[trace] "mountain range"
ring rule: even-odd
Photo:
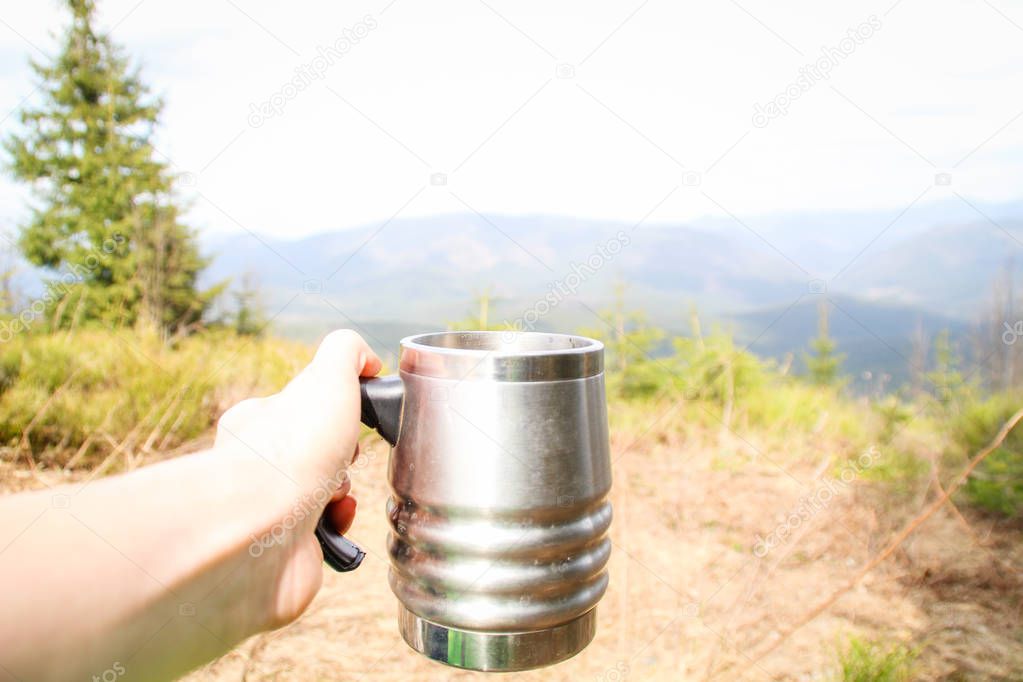
[[[856,381],[890,375],[893,385],[905,380],[915,339],[930,339],[947,328],[968,360],[973,327],[990,311],[995,281],[1020,283],[1012,263],[1023,254],[1023,202],[981,204],[958,198],[912,204],[888,211],[808,213],[712,217],[677,223],[633,223],[542,215],[484,215],[469,213],[394,220],[293,239],[244,232],[201,234],[203,252],[213,257],[204,282],[254,280],[261,303],[278,334],[313,341],[333,327],[356,327],[383,355],[392,359],[400,337],[444,328],[479,312],[478,298],[486,292],[490,324],[509,322],[544,331],[607,330],[600,314],[621,297],[627,310],[642,311],[648,322],[675,334],[688,334],[693,310],[698,311],[704,329],[723,326],[754,353],[786,362],[791,354],[797,373],[810,339],[816,335],[820,302],[826,300],[831,334],[846,357],[845,370]],[[16,285],[31,295],[45,275],[21,266]]]
[[[949,198],[890,211],[783,214],[747,218],[715,217],[674,224],[634,224],[543,215],[482,215],[471,213],[395,220],[292,240],[243,232],[206,238],[204,248],[216,257],[206,276],[211,281],[248,273],[257,283],[278,332],[311,340],[334,326],[351,326],[361,330],[381,352],[391,353],[403,335],[442,328],[477,311],[476,299],[485,291],[491,297],[489,320],[514,322],[525,315],[535,329],[565,331],[602,326],[598,313],[610,306],[620,288],[627,308],[642,310],[650,323],[685,334],[694,305],[708,327],[717,323],[733,330],[738,340],[763,356],[782,358],[792,352],[799,369],[802,350],[816,333],[819,301],[827,298],[831,332],[847,357],[846,370],[858,377],[885,373],[904,380],[914,335],[928,338],[947,328],[967,354],[969,331],[987,308],[993,283],[1023,249],[1023,203],[979,204]]]

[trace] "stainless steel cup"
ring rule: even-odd
[[[393,444],[389,462],[390,586],[400,602],[399,628],[407,644],[427,657],[458,667],[489,671],[521,670],[553,664],[580,652],[595,635],[597,603],[607,589],[610,542],[607,533],[613,515],[607,497],[611,484],[602,343],[579,336],[518,332],[445,332],[408,337],[401,342],[400,375],[371,380],[363,385],[363,418]]]

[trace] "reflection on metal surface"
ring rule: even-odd
[[[421,618],[402,606],[399,610],[399,628],[404,639],[412,648],[430,658],[448,665],[474,670],[507,672],[541,667],[566,660],[585,648],[594,637],[596,625],[596,608],[592,609],[573,620],[556,627],[538,631],[515,633],[497,633],[460,630],[446,627]]]
[[[404,372],[425,376],[462,380],[472,378],[478,378],[490,381],[546,381],[585,378],[603,373],[603,345],[599,342],[585,337],[554,334],[510,332],[447,332],[427,334],[406,338],[401,342],[400,369]]]
[[[401,631],[408,644],[431,658],[457,666],[482,670],[518,670],[552,664],[579,652],[592,639],[595,629],[595,607],[607,588],[611,510],[607,497],[611,484],[602,344],[583,337],[536,333],[454,332],[411,337],[402,342],[400,367],[405,396],[400,431],[389,461],[390,586],[401,602]]]

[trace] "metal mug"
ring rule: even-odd
[[[539,667],[565,660],[585,648],[596,632],[596,605],[607,588],[612,510],[607,498],[611,484],[602,343],[585,337],[531,332],[441,332],[402,339],[398,374],[362,382],[362,419],[392,444],[388,473],[392,493],[387,506],[391,529],[388,538],[390,587],[399,600],[399,629],[407,644],[427,657],[453,666],[484,671],[512,671]],[[322,520],[317,532],[328,564],[347,571],[361,560],[360,551],[335,533],[327,533]]]

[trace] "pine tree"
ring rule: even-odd
[[[936,336],[934,344],[934,369],[924,377],[933,389],[936,400],[940,409],[946,412],[959,414],[964,406],[972,402],[974,397],[974,384],[960,372],[960,359],[955,345],[948,330],[944,329]]]
[[[16,251],[13,240],[4,231],[0,236],[0,315],[9,315],[14,314],[17,303],[17,295],[14,281],[18,270],[16,259]]]
[[[151,95],[121,49],[106,35],[94,30],[95,0],[67,0],[73,18],[65,33],[60,54],[49,64],[30,62],[40,82],[43,103],[19,113],[24,132],[4,140],[14,177],[30,184],[36,200],[29,223],[21,227],[19,245],[28,261],[62,276],[51,280],[48,299],[56,326],[72,324],[80,320],[100,320],[107,324],[148,325],[167,333],[188,329],[197,324],[223,285],[202,293],[197,287],[198,276],[208,261],[200,256],[194,231],[181,223],[173,194],[174,177],[165,163],[157,159],[151,140],[163,103]]]
[[[663,361],[654,360],[653,354],[666,335],[662,329],[649,325],[643,312],[626,310],[624,282],[616,282],[614,289],[614,297],[612,307],[599,312],[603,326],[581,330],[582,334],[601,340],[605,344],[608,391],[627,398],[652,396],[667,386],[670,376]]]
[[[809,343],[813,354],[804,354],[804,359],[810,374],[811,381],[818,385],[833,385],[838,381],[841,364],[844,360],[845,355],[836,353],[837,345],[829,334],[828,312],[826,301],[821,301],[818,307],[818,336]]]
[[[711,335],[705,335],[697,309],[693,305],[690,311],[691,336],[686,337],[676,337],[672,340],[675,351],[675,361],[680,367],[679,375],[685,379],[685,398],[690,399],[704,399],[719,404],[722,409],[721,425],[729,429],[737,398],[743,397],[752,389],[764,383],[767,364],[745,349],[736,347],[732,333],[718,328],[712,329]]]
[[[469,314],[466,318],[448,323],[449,329],[459,331],[509,331],[514,330],[512,324],[505,322],[498,322],[492,318],[490,314],[498,298],[491,292],[490,287],[485,287],[479,295],[474,298],[474,302],[477,306],[478,314]]]
[[[261,336],[264,332],[269,323],[266,317],[259,285],[257,278],[253,273],[246,273],[241,279],[239,287],[231,293],[235,302],[235,310],[233,316],[233,327],[237,334],[247,336]]]

